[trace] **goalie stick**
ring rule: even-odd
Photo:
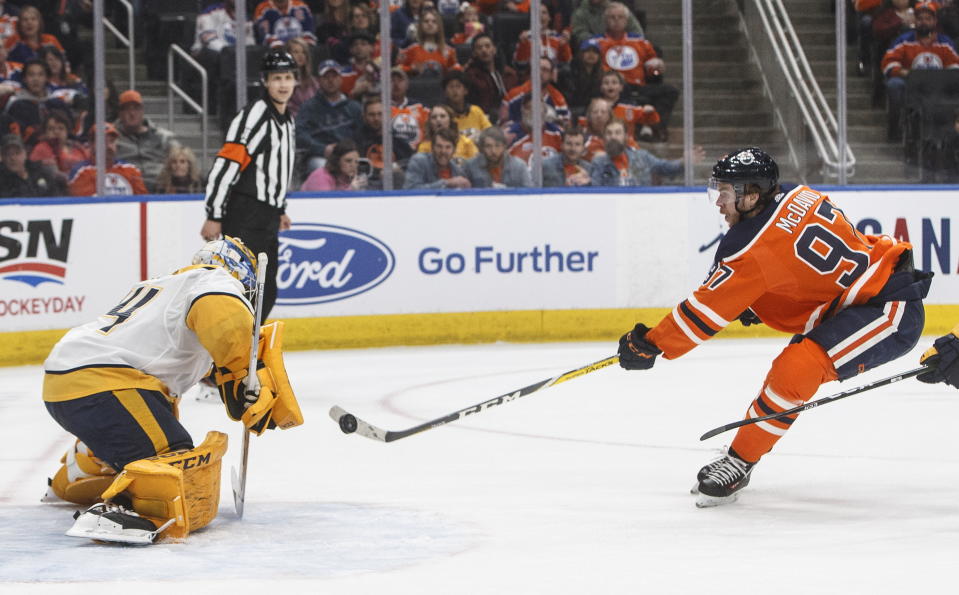
[[[333,406],[330,411],[331,418],[338,423],[344,433],[357,433],[367,438],[388,443],[452,422],[469,415],[480,413],[491,407],[515,400],[546,388],[601,369],[619,362],[619,355],[609,357],[553,377],[448,414],[407,429],[396,431],[384,430],[358,418],[338,406]]]
[[[245,396],[255,396],[259,394],[260,387],[257,372],[257,354],[263,304],[263,297],[268,257],[266,253],[261,252],[257,256],[257,269],[256,273],[257,287],[255,310],[248,373],[249,382],[245,388]],[[245,494],[250,438],[250,430],[244,426],[239,474],[236,467],[231,468],[232,485],[235,508],[238,518],[242,519],[244,511]]]
[[[905,372],[869,383],[865,385],[844,391],[831,396],[815,400],[782,412],[736,421],[713,429],[703,434],[699,439],[702,441],[734,428],[769,420],[781,418],[823,405],[837,400],[897,382],[901,380],[913,377],[928,369],[925,365]]]

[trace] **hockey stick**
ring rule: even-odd
[[[249,380],[245,388],[245,396],[255,396],[259,394],[260,387],[257,372],[257,354],[263,304],[263,298],[268,256],[262,252],[257,255],[257,289],[253,328],[248,373]],[[239,477],[236,467],[232,468],[232,484],[235,507],[238,518],[242,519],[244,511],[245,494],[250,438],[250,430],[244,426]]]
[[[491,407],[505,403],[617,363],[619,359],[618,355],[609,357],[565,373],[533,384],[443,416],[404,430],[396,431],[383,430],[364,421],[347,412],[339,406],[332,407],[330,411],[331,418],[338,423],[342,431],[347,434],[357,433],[367,438],[384,442],[392,442],[457,420],[463,417],[481,412]]]
[[[700,437],[701,441],[708,439],[726,431],[743,426],[773,419],[777,419],[811,409],[840,399],[895,383],[901,380],[913,377],[927,370],[926,365],[899,374],[875,381],[865,385],[844,391],[834,395],[815,400],[782,412],[737,421],[715,428],[707,432]]]

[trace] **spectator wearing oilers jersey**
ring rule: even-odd
[[[628,7],[619,2],[610,2],[605,9],[606,29],[603,34],[592,37],[600,47],[603,65],[606,70],[616,70],[622,74],[626,82],[632,85],[641,85],[645,83],[645,61],[658,56],[655,48],[643,35],[629,32],[626,27],[630,14]]]
[[[508,154],[532,166],[532,157],[534,146],[532,135],[533,129],[533,101],[531,93],[524,96],[520,120],[510,122],[504,130],[507,140]],[[542,157],[547,158],[559,153],[562,147],[562,128],[551,122],[545,116],[542,127]],[[543,111],[548,112],[548,106],[544,105]]]
[[[265,0],[256,7],[253,16],[255,37],[258,43],[268,47],[281,46],[291,39],[297,37],[303,37],[309,44],[314,45],[317,41],[314,32],[314,21],[312,11],[302,0]]]
[[[106,195],[123,195],[146,194],[147,190],[140,171],[135,165],[122,161],[116,160],[117,148],[119,133],[109,121],[105,126],[106,133],[105,142],[105,172],[104,187]],[[95,138],[95,127],[91,127],[88,134],[91,144],[90,159],[77,165],[70,174],[68,188],[71,196],[95,196],[96,188]]]
[[[391,69],[391,129],[395,135],[403,138],[414,151],[423,140],[426,126],[429,116],[429,110],[420,103],[411,103],[407,96],[407,90],[409,86],[408,76],[402,68],[395,67]]]
[[[572,59],[572,52],[569,42],[570,35],[568,31],[559,33],[550,29],[552,21],[548,6],[541,3],[540,8],[542,39],[542,53],[557,65],[569,64]],[[514,52],[513,62],[519,67],[528,70],[532,49],[531,31],[527,30],[522,32]]]
[[[65,50],[57,38],[53,35],[44,33],[44,24],[43,17],[38,9],[32,6],[24,6],[21,10],[16,26],[16,33],[6,39],[4,43],[9,55],[9,60],[22,63],[31,59],[35,59],[40,48],[45,46],[54,47],[65,54]]]
[[[660,116],[652,105],[632,105],[628,103],[622,102],[622,93],[624,89],[624,81],[621,74],[616,71],[608,71],[602,75],[600,87],[600,96],[611,104],[612,115],[625,123],[628,137],[650,142],[654,137],[654,128],[659,128],[661,123]]]
[[[417,41],[402,49],[397,58],[397,64],[410,75],[416,76],[430,73],[441,76],[451,69],[459,69],[455,50],[446,43],[442,20],[438,12],[432,8],[427,8],[422,11],[420,18],[416,25]]]
[[[888,135],[891,140],[898,139],[901,133],[900,120],[906,88],[906,77],[913,70],[959,69],[959,56],[949,38],[937,32],[937,9],[934,3],[925,2],[916,5],[914,9],[916,17],[916,27],[914,31],[907,32],[894,41],[884,56],[881,67],[885,76],[888,102]]]
[[[609,0],[582,0],[571,16],[571,28],[574,43],[579,44],[590,38],[603,35],[607,28],[605,12],[609,4]],[[631,11],[628,11],[625,26],[626,32],[642,36],[644,32],[639,22]]]
[[[540,58],[542,94],[545,104],[553,110],[558,124],[564,126],[568,124],[571,116],[568,104],[562,93],[552,84],[555,79],[555,65],[549,58],[544,57]],[[531,94],[533,81],[529,80],[525,83],[512,88],[503,98],[500,111],[499,122],[503,126],[506,122],[520,120],[524,97]]]
[[[730,228],[719,244],[708,279],[652,329],[641,323],[620,338],[620,366],[630,370],[651,369],[658,355],[675,360],[738,319],[745,324],[764,323],[777,331],[795,334],[773,362],[758,395],[747,409],[747,419],[782,412],[808,401],[825,382],[848,379],[905,355],[915,346],[924,326],[923,298],[927,295],[932,274],[913,270],[911,245],[888,236],[862,234],[829,197],[807,186],[780,185],[778,166],[769,155],[757,148],[743,148],[721,158],[714,167],[708,191]],[[698,507],[713,506],[733,501],[748,482],[756,464],[790,428],[797,416],[792,416],[741,426],[725,455],[700,469],[697,478]],[[943,356],[955,356],[945,347]]]

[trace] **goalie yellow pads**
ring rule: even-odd
[[[139,515],[148,519],[160,527],[173,518],[173,523],[162,532],[163,537],[178,539],[210,523],[217,515],[219,501],[221,460],[227,449],[228,438],[226,434],[210,431],[201,445],[192,449],[175,451],[129,463],[102,496],[103,500],[109,500],[124,492],[131,500],[133,510]]]

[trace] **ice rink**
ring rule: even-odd
[[[220,518],[185,541],[142,547],[105,546],[63,535],[77,506],[38,502],[71,439],[48,416],[40,400],[41,367],[0,368],[0,593],[223,593],[392,593],[523,594],[926,593],[953,588],[959,550],[959,463],[955,435],[959,393],[943,385],[931,386],[908,380],[806,412],[753,473],[752,482],[734,505],[700,511],[689,493],[697,469],[732,439],[732,432],[699,443],[703,431],[740,418],[785,340],[714,340],[676,361],[660,361],[649,373],[604,369],[443,427],[388,444],[342,434],[326,413],[334,403],[385,429],[402,429],[613,354],[614,343],[447,346],[287,353],[287,365],[306,418],[304,426],[252,439],[245,518],[235,518],[228,469],[239,460],[240,425],[229,422],[221,405],[185,397],[180,416],[198,443],[210,428],[230,432],[231,445],[224,462]],[[913,354],[847,383],[823,386],[820,397],[913,367],[932,338],[924,337]]]

